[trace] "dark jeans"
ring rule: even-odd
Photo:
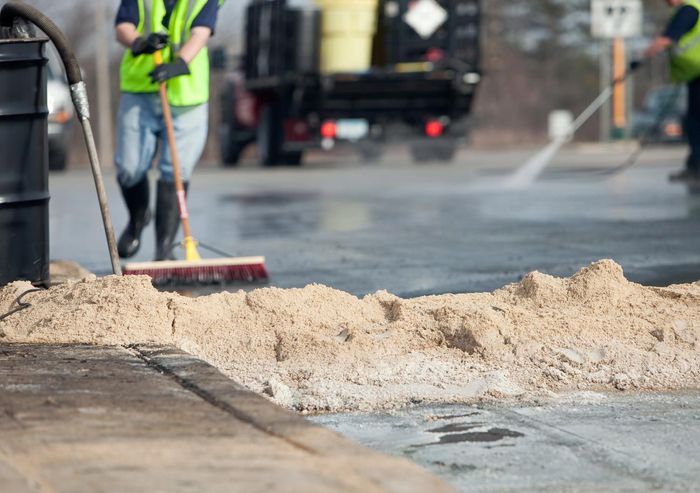
[[[690,154],[688,158],[687,165],[688,169],[698,172],[700,172],[700,77],[688,83],[688,110],[685,121],[685,130],[688,140],[690,148]]]

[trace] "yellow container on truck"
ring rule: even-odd
[[[378,0],[316,0],[322,11],[321,70],[324,74],[362,72],[369,70],[371,65],[373,39],[377,26],[377,10]]]

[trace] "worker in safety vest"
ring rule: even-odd
[[[685,169],[671,175],[671,181],[693,181],[700,180],[700,0],[665,0],[668,5],[676,9],[675,13],[663,34],[655,39],[645,52],[645,57],[652,57],[664,51],[669,50],[670,54],[671,78],[674,83],[683,83],[688,85],[688,109],[685,122],[685,132],[689,142],[690,150]]]
[[[161,104],[158,92],[159,84],[165,80],[173,115],[178,154],[181,162],[182,176],[186,187],[205,146],[208,132],[209,64],[207,44],[215,29],[219,9],[225,0],[121,0],[116,19],[116,38],[126,49],[120,68],[121,98],[119,107],[117,145],[115,160],[119,182],[130,217],[129,223],[119,240],[118,248],[121,257],[130,258],[139,251],[142,231],[150,221],[148,172],[157,156],[160,175],[157,187],[156,212],[156,260],[173,259],[172,248],[179,226],[179,212],[170,153],[168,148]],[[156,66],[152,54],[157,51],[162,51],[164,63]]]

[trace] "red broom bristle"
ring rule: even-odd
[[[250,264],[248,265],[210,266],[198,266],[168,267],[160,268],[155,266],[144,269],[133,269],[125,268],[124,275],[142,275],[151,277],[154,284],[214,284],[230,282],[251,282],[265,280],[269,278],[265,264]]]

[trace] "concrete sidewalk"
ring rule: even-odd
[[[2,493],[29,492],[128,492],[139,491],[166,492],[446,492],[452,489],[410,462],[389,457],[368,450],[276,406],[235,384],[210,366],[172,348],[0,345],[0,484]]]

